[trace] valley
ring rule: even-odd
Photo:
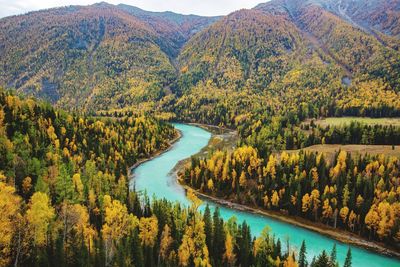
[[[400,266],[400,0],[272,0],[248,9],[240,9],[221,16],[184,15],[168,11],[162,12],[148,11],[123,3],[115,5],[106,2],[50,8],[0,19],[0,266],[150,266],[252,266],[307,267]]]
[[[276,213],[265,213],[261,211],[226,202],[200,194],[200,197],[204,198],[204,202],[200,209],[204,210],[206,203],[212,207],[219,206],[221,211],[221,215],[224,220],[229,220],[233,215],[238,223],[247,222],[252,230],[252,232],[255,236],[260,235],[265,225],[271,226],[271,232],[278,238],[290,240],[290,245],[299,248],[303,240],[306,240],[308,250],[318,252],[320,247],[332,247],[335,241],[315,233],[316,232],[332,236],[337,240],[337,248],[338,258],[342,264],[346,256],[347,246],[341,241],[352,244],[362,245],[371,249],[377,249],[373,243],[369,244],[367,241],[359,240],[356,237],[340,238],[341,232],[335,233],[332,229],[326,228],[320,231],[316,229],[320,225],[310,225],[306,226],[306,221],[286,219],[282,216],[277,216]],[[155,196],[182,203],[189,205],[190,202],[186,199],[184,189],[176,182],[176,172],[170,172],[176,163],[190,156],[199,152],[209,141],[211,137],[210,133],[193,126],[179,124],[175,124],[175,127],[182,132],[182,137],[169,152],[151,161],[145,163],[133,171],[133,179],[131,182],[131,187],[135,187],[137,191],[142,193],[146,192],[150,196]],[[354,266],[382,266],[398,264],[398,260],[381,257],[375,257],[366,250],[352,247],[353,259]],[[299,227],[305,227],[315,231],[314,233]],[[380,248],[379,251],[385,251],[385,248]],[[307,260],[312,261],[311,256]],[[373,263],[370,262],[373,257]],[[153,171],[157,169],[156,173]]]

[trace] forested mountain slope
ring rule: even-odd
[[[232,126],[250,126],[259,120],[282,114],[292,114],[299,118],[334,115],[395,116],[400,115],[400,56],[397,29],[398,2],[392,0],[378,1],[288,0],[273,0],[249,10],[240,10],[222,18],[179,15],[171,12],[148,12],[135,7],[102,3],[89,6],[75,6],[29,13],[25,15],[0,19],[1,68],[0,84],[48,99],[60,106],[70,109],[83,108],[87,111],[112,110],[130,108],[142,111],[171,112],[181,120],[196,121]]]
[[[221,17],[205,17],[194,15],[184,15],[171,12],[153,12],[147,11],[131,6],[123,4],[119,4],[117,7],[142,20],[149,24],[151,28],[159,34],[161,38],[160,42],[169,42],[170,46],[163,49],[171,58],[175,58],[179,53],[182,46],[195,34],[219,19]]]
[[[175,78],[176,72],[171,60],[176,54],[180,47],[190,36],[216,19],[179,15],[171,13],[160,15],[145,11],[137,12],[127,6],[115,6],[104,3],[88,6],[73,6],[33,12],[19,16],[8,17],[0,20],[0,55],[1,61],[0,74],[0,84],[42,97],[67,108],[84,107],[89,110],[101,107],[120,107],[159,99],[168,92],[168,86]]]

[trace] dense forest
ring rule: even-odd
[[[315,222],[321,222],[332,227],[344,229],[355,233],[370,239],[382,241],[390,245],[396,246],[400,239],[400,196],[399,179],[400,161],[397,157],[373,156],[361,156],[354,158],[344,151],[340,151],[333,162],[326,160],[323,153],[308,153],[302,152],[289,154],[285,152],[278,154],[271,154],[267,157],[260,157],[256,149],[249,146],[243,146],[230,153],[218,151],[206,159],[192,158],[190,165],[185,170],[182,177],[185,182],[202,192],[256,207],[283,212],[291,215],[303,217]]]
[[[140,158],[148,157],[160,149],[165,149],[177,132],[170,126],[150,118],[98,119],[71,114],[52,108],[49,104],[36,101],[30,98],[21,98],[3,90],[0,94],[0,146],[1,150],[0,169],[0,266],[205,266],[306,266],[306,243],[299,252],[291,248],[289,243],[284,244],[273,236],[267,227],[257,239],[253,237],[246,223],[238,224],[235,217],[226,222],[221,219],[217,208],[212,215],[208,205],[202,215],[198,211],[201,202],[192,191],[187,192],[192,205],[187,207],[157,199],[150,200],[146,195],[140,196],[128,188],[127,169]],[[324,251],[312,261],[311,266],[337,265],[335,247],[329,255]],[[346,266],[351,266],[351,253],[349,249]]]

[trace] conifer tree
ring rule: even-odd
[[[344,267],[351,267],[352,265],[352,260],[351,249],[349,248],[347,252],[346,258],[345,260]]]
[[[299,258],[298,263],[299,263],[299,267],[307,267],[308,264],[306,258],[306,245],[304,240],[303,240],[300,250],[299,254]]]
[[[331,266],[335,266],[336,264],[337,259],[337,255],[336,242],[333,246],[330,256],[330,258]]]

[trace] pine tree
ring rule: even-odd
[[[210,209],[208,204],[207,204],[204,212],[203,219],[203,220],[205,224],[204,230],[206,235],[206,244],[209,250],[210,251],[211,251],[212,243],[212,227],[211,214]]]
[[[132,237],[131,238],[131,246],[132,260],[135,266],[139,267],[143,267],[144,265],[144,260],[143,249],[139,238],[139,234],[137,229],[135,229]]]
[[[316,265],[316,257],[314,256],[313,258],[310,266],[313,267],[317,266]]]
[[[242,266],[249,266],[250,264],[251,248],[251,239],[250,230],[245,221],[239,226],[237,238],[238,252],[238,263],[241,263]]]
[[[281,259],[281,242],[279,238],[278,237],[277,242],[274,248],[274,258],[280,257]]]
[[[211,254],[214,261],[214,265],[216,266],[220,266],[221,264],[221,260],[223,257],[225,245],[225,233],[223,225],[223,221],[220,217],[219,209],[220,208],[216,207],[213,216],[213,235],[212,250],[212,254]]]
[[[333,246],[330,256],[330,258],[331,266],[335,266],[337,259],[337,255],[336,244],[336,242]]]
[[[318,267],[324,267],[329,266],[329,258],[325,250],[323,250],[321,254],[318,257],[315,263],[315,266]]]
[[[351,267],[352,265],[352,260],[351,249],[349,248],[347,253],[344,265],[344,267]]]
[[[300,250],[299,255],[299,259],[298,264],[299,262],[299,267],[306,267],[308,264],[306,258],[306,245],[304,240],[303,240]]]

